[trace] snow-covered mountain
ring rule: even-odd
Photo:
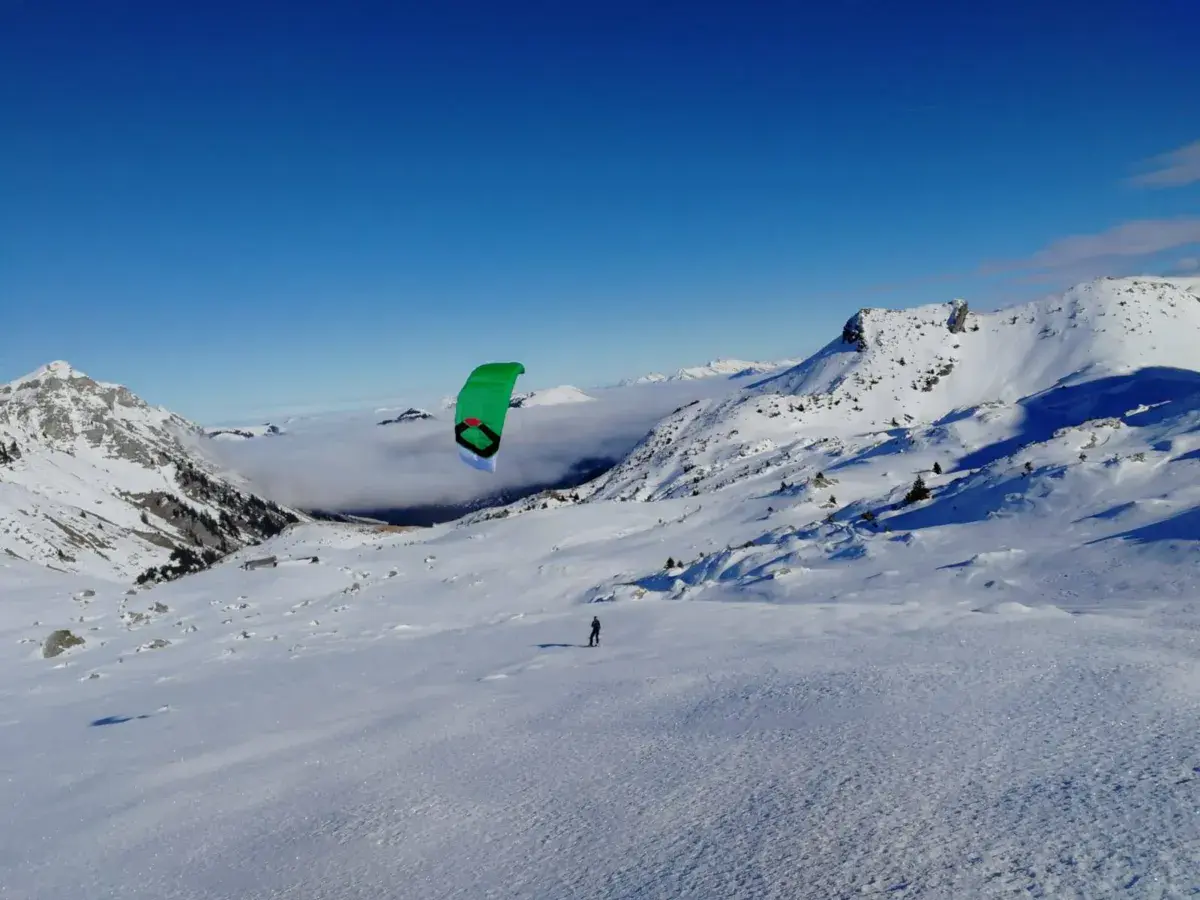
[[[620,466],[588,487],[594,498],[647,499],[704,494],[759,475],[793,480],[811,477],[825,461],[904,450],[921,441],[937,441],[943,449],[943,466],[968,468],[979,461],[975,444],[983,425],[1006,420],[1016,441],[1041,433],[1029,418],[1063,427],[1125,411],[1121,397],[1167,391],[1177,369],[1187,378],[1200,362],[1200,301],[1177,279],[1097,279],[1063,294],[992,313],[972,313],[960,302],[903,310],[863,309],[850,318],[842,333],[811,358],[721,401],[697,401],[664,420]],[[1062,409],[1059,398],[1068,398],[1076,405]]]
[[[522,392],[514,392],[510,400],[509,407],[513,409],[541,406],[551,406],[591,401],[595,399],[574,385],[561,385],[554,387]],[[440,405],[443,410],[453,410],[458,402],[456,396],[447,396],[442,398]]]
[[[745,378],[763,374],[794,365],[801,360],[791,359],[768,362],[757,362],[733,359],[720,358],[699,366],[681,368],[671,375],[655,372],[634,378],[624,379],[619,382],[619,386],[693,380],[712,377]]]
[[[226,441],[230,440],[235,441],[251,439],[266,436],[278,436],[286,433],[283,429],[273,423],[266,423],[262,425],[206,429],[205,433],[209,438]]]
[[[436,418],[426,410],[413,407],[410,407],[397,415],[379,421],[377,425],[388,425],[419,421],[430,420]]]
[[[510,408],[516,409],[541,406],[553,406],[594,401],[592,397],[580,389],[570,385],[563,385],[551,388],[513,394],[509,404]]]
[[[221,554],[269,536],[302,517],[248,492],[216,468],[199,450],[206,438],[198,426],[166,410],[149,405],[121,385],[98,382],[59,360],[0,388],[0,553],[71,572],[87,573],[107,578],[128,579],[172,563],[192,568]]]

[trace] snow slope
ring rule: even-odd
[[[259,539],[303,517],[256,497],[199,452],[203,434],[197,426],[166,410],[148,405],[123,386],[96,381],[59,360],[0,388],[0,555],[100,577],[131,579],[147,569],[165,564],[175,548],[182,546],[223,552]]]
[[[1142,279],[1099,279],[1053,297],[994,313],[968,313],[963,331],[948,328],[955,306],[938,304],[906,310],[863,310],[849,320],[845,332],[808,360],[726,399],[696,403],[667,418],[618,468],[592,486],[597,496],[641,499],[707,493],[744,478],[759,476],[787,479],[810,478],[832,459],[868,452],[904,452],[912,441],[938,441],[945,447],[942,465],[975,465],[980,458],[971,456],[981,426],[1003,418],[1017,441],[1025,428],[1058,427],[1119,413],[1136,405],[1121,398],[1135,385],[1153,395],[1172,391],[1177,369],[1189,374],[1200,362],[1200,301],[1172,280]],[[897,485],[914,474],[908,466],[895,476]]]
[[[1178,897],[1197,888],[1195,792],[1200,784],[1196,541],[1198,408],[1176,419],[1130,429],[1123,451],[1145,446],[1148,461],[1060,477],[1054,461],[1004,491],[1022,495],[1007,517],[916,521],[891,534],[819,525],[798,505],[792,531],[764,511],[779,498],[725,494],[698,508],[683,501],[590,503],[470,526],[404,533],[311,524],[269,543],[281,567],[244,572],[231,563],[130,598],[103,583],[47,584],[39,573],[15,572],[5,608],[4,717],[0,724],[0,800],[10,812],[0,849],[6,887],[20,898],[117,895],[128,898],[331,897],[827,898],[889,892],[908,897]],[[51,660],[38,657],[40,644],[55,627],[75,627],[88,643]],[[601,649],[581,647],[593,611],[603,620]],[[680,570],[662,570],[666,555],[696,560]]]
[[[936,386],[974,405],[940,409],[936,397],[912,397],[914,425],[871,432],[870,374],[884,391],[900,389],[913,374],[885,379],[892,324],[871,329],[857,365],[834,366],[833,350],[731,402],[699,401],[670,420],[709,440],[701,465],[741,439],[767,441],[783,417],[750,411],[749,425],[724,419],[758,403],[806,403],[803,447],[759,450],[774,468],[750,474],[751,456],[688,490],[625,493],[626,476],[607,479],[582,502],[544,499],[428,530],[305,523],[208,571],[131,595],[115,584],[1,560],[0,751],[0,872],[11,896],[156,898],[595,898],[817,898],[1184,897],[1200,893],[1200,749],[1200,372],[1173,359],[1165,315],[1184,342],[1195,324],[1176,295],[1125,283],[1079,291],[1093,319],[1118,317],[1129,286],[1142,304],[1122,345],[1097,335],[1081,350],[1069,325],[1049,339],[1014,338],[1015,352],[993,364],[1041,365],[1039,377],[1017,368],[984,384],[1016,391],[990,400],[942,383],[972,371],[968,351]],[[907,317],[910,364],[928,368],[942,351],[932,309]],[[970,314],[959,350],[987,340],[992,319]],[[69,628],[86,642],[43,659],[47,636]],[[933,495],[909,502],[902,495],[920,471]],[[583,647],[592,614],[603,621],[601,648]],[[830,404],[862,406],[839,432]],[[238,563],[270,553],[279,566],[245,571]],[[1039,331],[1056,305],[1029,306]],[[826,385],[834,395],[782,393]],[[670,479],[647,464],[647,481]]]

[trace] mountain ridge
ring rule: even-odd
[[[921,442],[938,441],[946,448],[941,465],[953,468],[959,458],[973,464],[972,435],[1004,418],[1017,433],[1024,410],[1045,393],[1135,373],[1140,369],[1193,371],[1200,362],[1194,348],[1200,344],[1200,296],[1193,280],[1142,276],[1122,279],[1103,278],[1079,284],[1063,293],[994,311],[974,312],[962,299],[895,310],[863,308],[851,316],[839,335],[801,363],[750,383],[727,398],[693,401],[661,420],[620,464],[569,494],[529,498],[504,508],[472,514],[467,521],[565,503],[700,497],[747,479],[777,478],[785,484],[807,483],[841,456],[902,451]],[[1139,386],[1154,396],[1169,394],[1177,379],[1168,374],[1130,383],[1133,394]],[[1055,428],[1081,426],[1088,412],[1057,414]],[[890,489],[909,489],[914,472],[892,482]]]
[[[637,377],[622,379],[616,386],[628,386],[678,381],[686,381],[714,377],[743,378],[766,373],[797,364],[801,359],[786,359],[774,361],[751,361],[720,357],[701,365],[680,368],[670,375],[659,372],[653,372]]]

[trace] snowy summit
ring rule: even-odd
[[[61,360],[56,360],[42,366],[30,373],[10,383],[8,387],[12,389],[18,388],[26,384],[40,383],[50,380],[56,380],[69,381],[75,379],[88,379],[87,375],[77,370],[68,362]]]
[[[515,409],[540,406],[551,406],[594,401],[592,397],[576,387],[569,385],[563,385],[557,387],[514,394],[510,401],[509,406]]]

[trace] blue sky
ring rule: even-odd
[[[886,0],[820,3],[592,2],[284,3],[0,0],[0,378],[11,378],[58,358],[206,423],[265,416],[283,409],[451,394],[477,362],[519,358],[528,368],[523,386],[592,385],[723,356],[759,359],[804,354],[825,343],[859,305],[898,306],[964,297],[983,307],[1018,301],[1099,274],[1186,269],[1200,256],[1200,71],[1190,39],[1200,19],[1193,0],[899,4]]]

